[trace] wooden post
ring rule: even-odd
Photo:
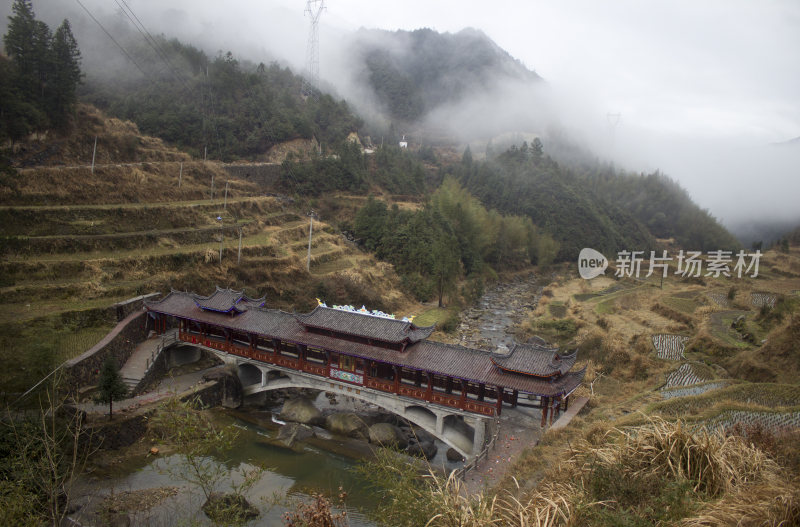
[[[517,406],[518,398],[518,390],[513,390],[512,399],[512,407],[516,407]]]
[[[541,426],[543,429],[546,425],[547,421],[547,417],[549,402],[549,398],[547,397],[543,397],[542,400],[543,401],[542,408],[542,415]]]
[[[427,386],[426,393],[425,397],[426,401],[430,402],[433,389],[433,376],[430,372],[426,372],[427,380]]]
[[[399,393],[400,377],[400,371],[399,367],[395,365],[394,367],[393,365],[394,373],[394,392],[392,392],[396,394]]]
[[[182,178],[183,165],[183,162],[180,162],[179,181],[178,188],[182,187],[181,186]]]
[[[498,417],[500,415],[501,415],[503,399],[503,388],[499,386],[496,386],[497,396],[496,407]]]
[[[205,167],[207,156],[207,146],[204,146],[204,157],[203,164]]]
[[[310,272],[310,257],[312,240],[313,222],[313,210],[309,215],[310,220],[309,231],[308,251],[307,256],[307,271]]]
[[[213,204],[214,194],[214,175],[212,172],[211,185],[211,201]]]
[[[237,260],[237,265],[240,264],[241,259],[242,243],[242,228],[240,228],[239,231],[238,255]]]
[[[97,136],[95,136],[92,160],[91,169],[91,174],[94,174],[95,162],[96,154],[97,140]]]

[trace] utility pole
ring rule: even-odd
[[[308,213],[310,219],[309,232],[308,252],[307,255],[307,271],[310,272],[310,259],[312,239],[313,225],[313,220],[314,212],[313,210]]]
[[[237,265],[239,265],[241,261],[242,241],[242,229],[240,226],[239,231],[239,237],[238,252]]]
[[[211,184],[211,201],[213,204],[214,194],[214,174],[212,171]]]
[[[227,200],[228,189],[229,181],[226,181],[225,187],[224,200],[224,205],[223,210],[226,210]]]
[[[183,162],[180,162],[179,181],[178,188],[182,187],[181,186],[182,177],[183,167]]]
[[[96,153],[97,141],[97,136],[95,136],[92,160],[91,170],[91,174],[94,174],[95,162]]]

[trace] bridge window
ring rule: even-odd
[[[416,371],[405,368],[401,368],[400,375],[400,380],[403,384],[412,385],[416,385]]]
[[[299,356],[297,346],[293,343],[284,343],[283,349],[280,354],[291,358],[298,358]]]
[[[273,342],[274,341],[259,337],[256,343],[257,349],[261,351],[272,352],[274,351]]]
[[[322,365],[326,365],[326,359],[325,352],[321,350],[316,348],[308,347],[306,351],[306,360],[309,362]]]
[[[446,392],[447,386],[447,377],[439,375],[433,375],[433,390],[440,392]]]
[[[232,340],[235,345],[242,347],[250,347],[250,341],[248,335],[236,332],[232,333]]]
[[[220,328],[213,327],[209,327],[206,333],[208,337],[214,340],[221,342],[227,342],[227,337],[224,331]]]

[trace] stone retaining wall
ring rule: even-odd
[[[706,427],[711,431],[724,431],[734,426],[739,423],[746,427],[759,426],[772,432],[777,433],[790,428],[796,428],[800,427],[800,411],[788,412],[761,412],[738,410],[727,410],[707,422]]]
[[[161,293],[151,293],[139,296],[113,304],[111,307],[115,314],[118,322],[123,320],[133,312],[142,310],[144,303],[144,301],[153,299],[158,297]]]
[[[711,390],[725,387],[729,384],[726,382],[713,382],[709,383],[681,388],[661,389],[661,395],[666,399],[678,397],[699,395]]]
[[[690,338],[686,336],[673,334],[654,334],[652,337],[652,342],[659,358],[669,360],[680,360],[684,357],[685,344]]]
[[[143,311],[139,311],[130,314],[123,320],[97,344],[78,357],[65,362],[63,366],[67,386],[73,390],[83,386],[96,384],[100,368],[107,357],[112,357],[117,361],[117,365],[120,369],[129,358],[139,343],[143,342],[147,336],[147,314]]]

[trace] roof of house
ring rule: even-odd
[[[429,337],[435,326],[423,327],[417,327],[411,322],[366,314],[330,308],[318,305],[311,313],[295,315],[298,321],[306,327],[311,327],[364,338],[394,343],[399,343],[406,341],[414,343]]]
[[[577,358],[577,350],[567,354],[558,354],[559,348],[544,346],[543,341],[530,344],[516,344],[507,355],[492,354],[491,359],[494,364],[506,371],[541,377],[551,377],[565,374],[572,368]]]
[[[344,312],[348,317],[339,317],[330,313],[335,310],[318,307],[309,314],[301,315],[260,307],[250,307],[233,318],[222,311],[200,308],[193,294],[173,291],[161,300],[144,302],[148,310],[229,329],[257,334],[269,338],[275,338],[411,369],[420,370],[490,386],[496,386],[549,397],[571,393],[581,382],[586,369],[571,373],[566,367],[567,357],[563,358],[559,368],[562,374],[547,378],[521,374],[512,370],[505,370],[493,363],[497,356],[488,351],[426,340],[434,328],[418,328],[407,322]],[[307,326],[330,328],[341,333],[365,335],[374,335],[374,340],[409,338],[409,344],[403,352],[372,344],[347,340],[333,336],[307,331]],[[343,331],[343,327],[350,328],[351,332]],[[570,359],[574,365],[575,353]]]

